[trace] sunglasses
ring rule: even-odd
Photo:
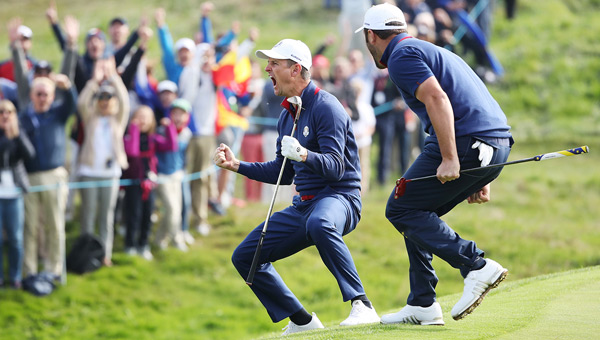
[[[108,100],[112,98],[113,96],[110,94],[102,93],[104,94],[100,94],[98,97],[99,100]]]
[[[15,111],[8,109],[0,109],[0,114],[8,114],[15,113]]]

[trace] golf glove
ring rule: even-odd
[[[494,149],[491,146],[484,143],[480,141],[477,141],[472,145],[472,149],[479,149],[479,155],[478,159],[481,161],[481,167],[489,165],[491,160],[493,156]]]
[[[302,161],[302,156],[307,156],[307,149],[301,146],[299,142],[296,138],[289,136],[284,136],[281,142],[281,151],[282,155],[292,160],[300,162]]]

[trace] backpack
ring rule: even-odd
[[[98,269],[102,266],[102,261],[105,255],[103,243],[94,235],[86,233],[79,236],[73,245],[66,259],[67,270],[77,274],[83,274],[88,272],[92,272]]]

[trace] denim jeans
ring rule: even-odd
[[[10,199],[0,199],[0,279],[4,281],[4,269],[3,248],[4,242],[2,229],[5,232],[7,239],[6,239],[9,270],[8,280],[12,283],[21,281],[24,249],[23,244],[24,212],[24,206],[22,197]]]

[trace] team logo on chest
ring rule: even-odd
[[[305,126],[303,130],[303,136],[306,137],[309,135],[309,127],[307,126]]]

